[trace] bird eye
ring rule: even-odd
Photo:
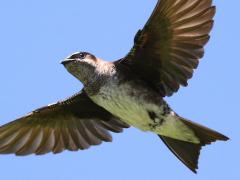
[[[80,59],[84,59],[86,56],[86,54],[84,53],[79,53],[79,57]]]

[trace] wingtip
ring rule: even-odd
[[[197,172],[197,168],[195,169],[189,169],[195,174],[199,173]]]
[[[222,135],[222,139],[219,140],[226,141],[230,140],[230,138],[224,135]]]

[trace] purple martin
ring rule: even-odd
[[[180,116],[170,108],[164,98],[178,91],[180,86],[186,86],[204,53],[204,45],[208,42],[210,30],[212,29],[215,6],[212,6],[212,0],[159,0],[151,16],[143,28],[137,32],[132,49],[124,58],[113,62],[105,61],[87,52],[78,52],[74,53],[61,62],[67,70],[71,74],[83,83],[84,87],[80,92],[65,100],[37,109],[18,119],[0,127],[0,154],[28,155],[33,153],[38,155],[50,152],[59,153],[65,150],[75,151],[88,148],[92,145],[99,145],[102,141],[111,142],[112,138],[109,131],[119,133],[125,128],[132,126],[144,131],[154,132],[162,140],[175,156],[191,170],[196,173],[201,147],[217,140],[227,141],[228,137],[208,128],[188,120]]]

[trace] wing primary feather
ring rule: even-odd
[[[33,128],[30,136],[30,137],[26,143],[25,143],[23,147],[19,149],[16,153],[16,155],[22,156],[24,155],[28,155],[34,153],[35,151],[39,146],[41,142],[42,138],[42,134],[40,130],[40,127],[39,126],[34,129]]]

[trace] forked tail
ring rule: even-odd
[[[196,169],[198,169],[198,161],[200,153],[201,147],[217,140],[227,141],[229,138],[215,131],[203,126],[185,119],[180,117],[179,118],[180,122],[181,121],[193,130],[194,134],[197,136],[200,141],[200,143],[199,144],[195,144],[190,142],[183,141],[159,135],[159,136],[166,145],[178,159],[184,163],[187,167],[195,173],[196,173]]]

